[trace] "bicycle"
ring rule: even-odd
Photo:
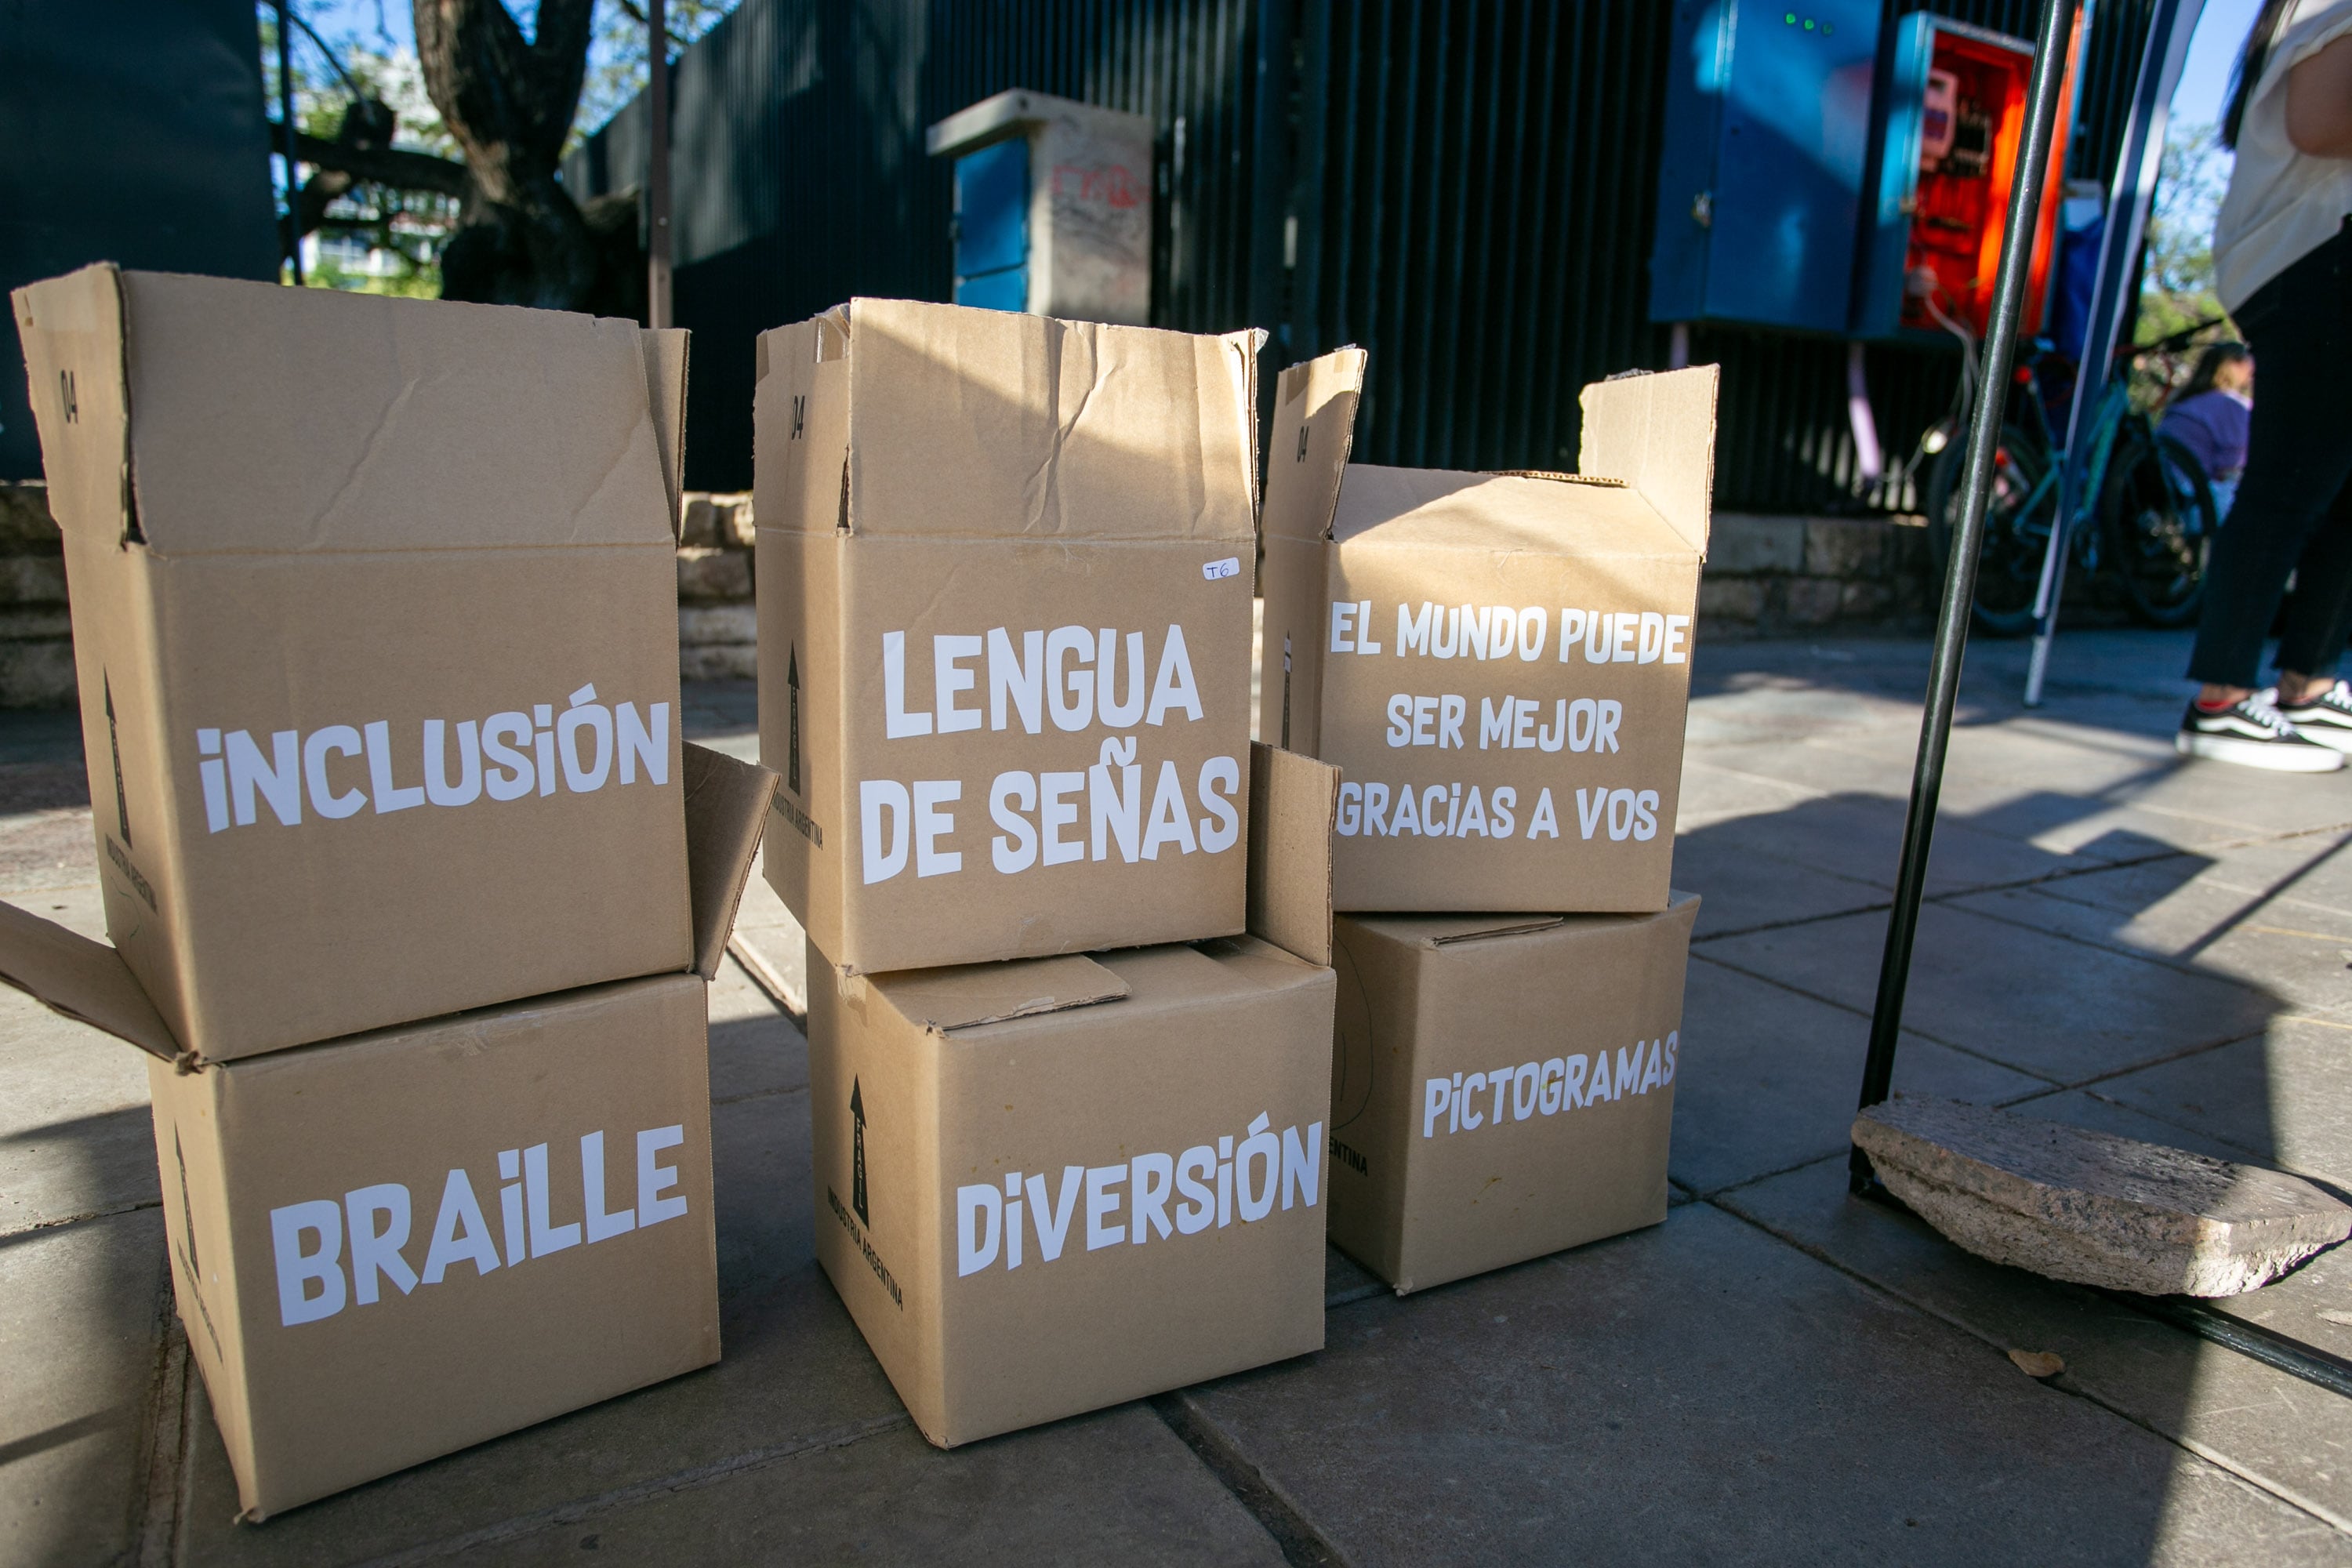
[[[2154,626],[2171,628],[2193,624],[2201,602],[2205,565],[2220,518],[2209,483],[2197,458],[2172,437],[2158,436],[2147,417],[2131,407],[2126,376],[2117,376],[2103,388],[2085,429],[2081,496],[2068,535],[2071,573],[2115,583],[2135,616]],[[2044,365],[2064,363],[2045,348],[2017,369],[2011,411],[2021,406],[2026,423],[2004,419],[1987,508],[1973,615],[1978,626],[1994,635],[2015,636],[2033,629],[2040,580],[2059,505],[2061,478],[2041,382]],[[1946,437],[1929,474],[1925,499],[1930,549],[1939,578],[1948,566],[1950,537],[1957,525],[1966,451],[1956,419],[1937,427]],[[2129,351],[2126,364],[2177,348],[2212,323],[2203,323]]]

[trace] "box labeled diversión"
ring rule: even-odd
[[[1584,388],[1580,474],[1502,475],[1387,468],[1347,462],[1365,356],[1349,348],[1284,372],[1277,391],[1265,491],[1261,736],[1342,768],[1334,868],[1335,906],[1341,910],[1643,911],[1665,908],[1682,754],[1696,587],[1708,534],[1717,374],[1712,367],[1616,379]]]
[[[85,742],[109,933],[184,1048],[214,1061],[604,980],[683,969],[688,958],[672,533],[686,367],[684,334],[541,310],[389,299],[96,267],[17,290],[13,299],[68,573]]]
[[[1333,973],[1320,960],[1328,931],[1327,840],[1335,777],[1305,759],[1276,757],[1256,804],[1297,829],[1273,837],[1302,852],[1267,873],[1252,924],[1311,950],[1303,955],[1255,934],[1121,952],[861,976],[825,975],[811,952],[811,1089],[819,1259],[926,1437],[947,1447],[1315,1350],[1323,1344],[1323,1258]]]
[[[1339,991],[1332,1096],[1330,1239],[1402,1294],[1662,1221],[1666,1215],[1668,1151],[1688,947],[1699,900],[1679,892],[1664,912],[1633,916],[1339,917],[1334,933]]]
[[[257,1519],[717,1360],[719,1350],[710,1162],[705,981],[716,971],[773,784],[764,771],[688,747],[697,916],[692,970],[615,982],[188,1070],[188,1056],[114,951],[0,903],[0,975],[49,1005],[147,1050],[176,1306],[225,1440],[247,1517]]]
[[[785,779],[764,864],[771,882],[830,963],[852,973],[1185,940],[1242,931],[1255,518],[1255,332],[1215,338],[898,300],[863,300],[761,337],[755,422],[761,757]]]

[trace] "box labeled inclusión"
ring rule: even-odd
[[[257,1519],[718,1360],[719,1354],[705,988],[719,963],[775,782],[764,770],[688,746],[685,831],[692,863],[692,945],[677,969],[263,1054],[204,1060],[184,1047],[115,950],[0,903],[0,979],[146,1051],[175,1304],[234,1469],[246,1517]]]
[[[686,371],[686,336],[576,315],[118,270],[101,264],[15,293],[52,503],[64,534],[84,736],[108,932],[184,1050],[217,1061],[605,980],[678,970],[688,962],[673,536]]]

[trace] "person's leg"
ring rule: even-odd
[[[2261,289],[2240,316],[2263,376],[2252,416],[2248,464],[2228,523],[2215,538],[2189,677],[2205,685],[2200,700],[2213,704],[2243,698],[2259,683],[2262,647],[2290,575],[2352,470],[2352,233],[2342,233]],[[2352,548],[2347,548],[2333,594],[2352,591]],[[2336,605],[2314,610],[2315,621]]]
[[[2352,632],[2352,482],[2338,489],[2311,537],[2296,566],[2296,590],[2288,604],[2276,658],[2281,704],[2286,706],[2334,685],[2338,660]]]

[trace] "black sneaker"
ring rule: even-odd
[[[2352,752],[2352,688],[2340,679],[2315,698],[2293,705],[2280,704],[2277,710],[2303,737],[2341,752]]]
[[[2274,771],[2314,773],[2340,770],[2345,764],[2345,753],[2305,736],[2273,705],[2274,692],[2265,689],[2219,710],[2203,710],[2192,699],[2176,737],[2176,750],[2183,755],[2197,756]]]

